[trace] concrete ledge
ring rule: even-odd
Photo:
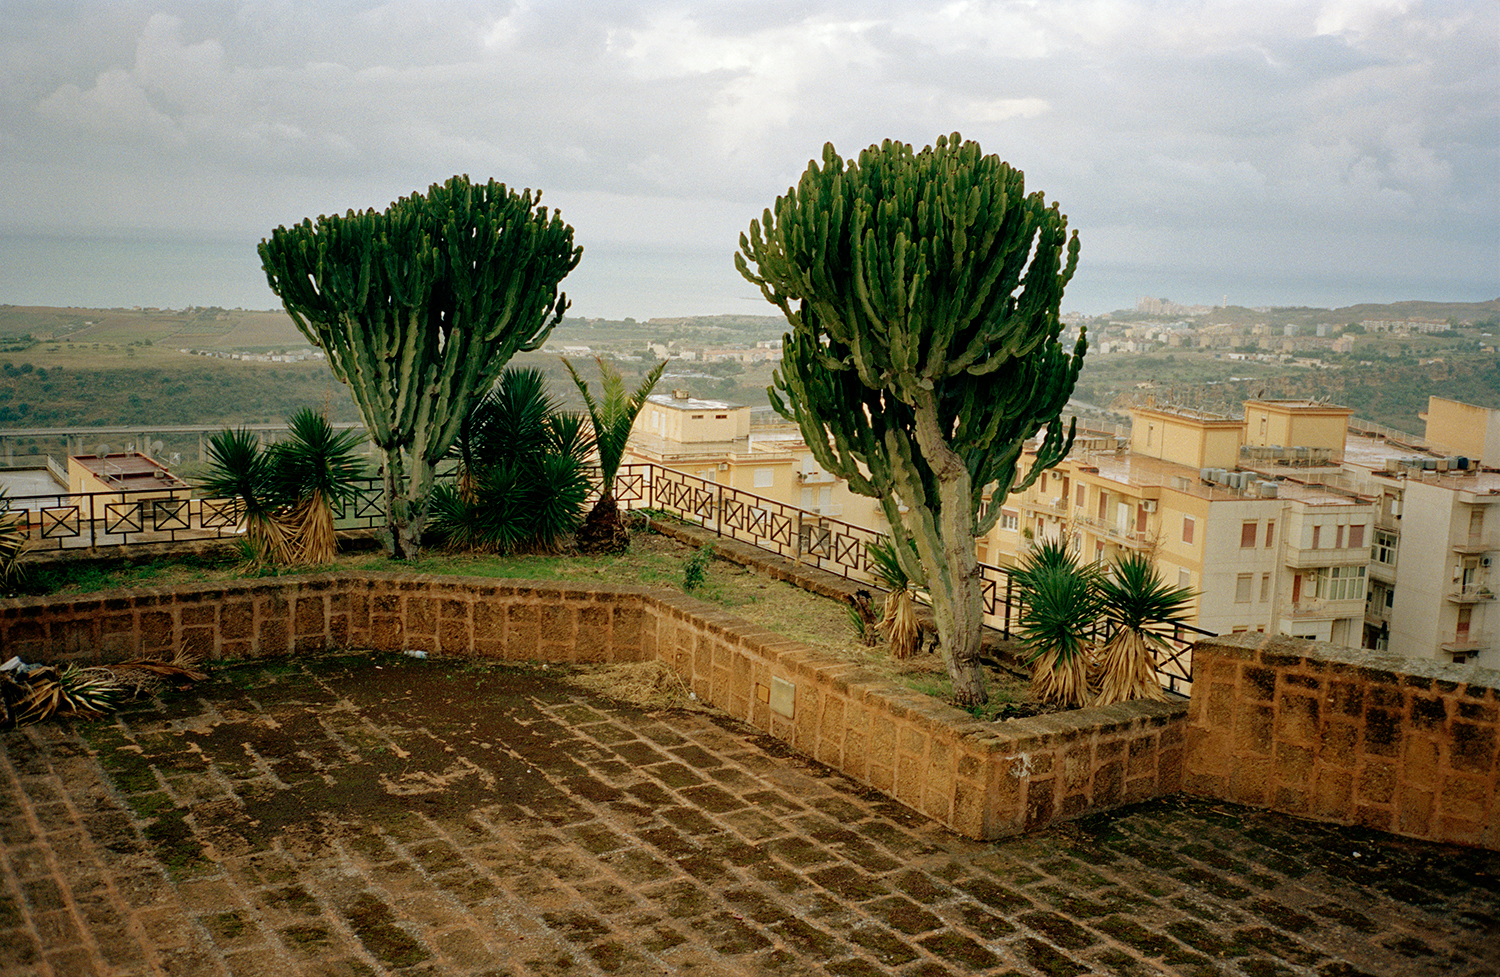
[[[968,714],[763,629],[687,595],[623,585],[523,581],[381,573],[298,576],[109,593],[72,600],[33,598],[0,601],[0,647],[27,660],[94,663],[184,651],[211,660],[252,658],[353,648],[428,653],[511,661],[624,662],[658,659],[674,668],[700,699],[966,836],[987,840],[1176,791],[1182,779],[1187,704],[1134,703],[1002,723],[977,723]]]

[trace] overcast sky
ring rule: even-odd
[[[922,146],[955,129],[1025,171],[1029,188],[1059,202],[1082,239],[1082,261],[1063,308],[1092,313],[1130,307],[1145,294],[1190,303],[1339,305],[1413,298],[1475,302],[1500,296],[1500,4],[1492,0],[1323,0],[928,2],[871,0],[736,3],[294,0],[175,2],[3,0],[0,25],[0,303],[275,307],[253,247],[272,227],[322,213],[377,207],[457,173],[543,189],[586,251],[565,285],[578,316],[775,313],[732,268],[738,235],[832,142],[846,157],[888,137]]]

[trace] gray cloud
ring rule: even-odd
[[[1072,295],[1091,312],[1122,306],[1171,282],[1180,301],[1339,302],[1414,297],[1488,298],[1500,293],[1500,148],[1499,8],[1489,1],[1342,0],[1245,4],[1122,0],[915,3],[407,2],[66,2],[8,5],[0,43],[0,235],[245,240],[248,246],[273,226],[323,212],[377,206],[457,172],[540,188],[577,228],[587,256],[570,288],[582,310],[613,314],[744,311],[755,296],[728,265],[737,235],[832,140],[846,157],[885,137],[923,144],[956,129],[1026,170],[1029,185],[1060,201],[1084,239],[1084,265]],[[243,282],[258,275],[252,249]],[[0,276],[0,290],[27,284]]]

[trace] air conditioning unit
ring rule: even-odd
[[[1157,504],[1156,500],[1148,500],[1143,501],[1141,506],[1143,511],[1149,513],[1155,512],[1157,508]]]
[[[1479,562],[1479,566],[1486,568],[1491,567],[1492,563],[1492,558],[1488,557],[1482,557]]]

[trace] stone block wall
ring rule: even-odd
[[[969,837],[993,838],[1177,790],[1181,777],[1185,706],[1139,703],[997,724],[982,723],[934,699],[906,690],[685,595],[605,584],[537,583],[375,573],[296,577],[118,593],[74,600],[30,599],[0,601],[0,648],[25,660],[91,663],[187,652],[211,661],[348,649],[406,651],[515,661],[612,662],[660,659],[678,671],[699,698]]]
[[[871,674],[687,598],[654,594],[648,598],[646,652],[671,664],[700,698],[824,763],[969,837],[988,839],[1039,828],[1056,821],[1177,791],[1180,783],[1186,704],[1133,702],[1113,707],[986,724],[933,698],[885,682]]]
[[[1194,693],[1189,712],[1183,786],[1187,792],[1334,822],[1352,824],[1419,838],[1500,849],[1500,792],[1497,788],[1497,757],[1500,753],[1500,671],[1396,657],[1285,638],[1237,635],[1202,641],[1194,647]]]

